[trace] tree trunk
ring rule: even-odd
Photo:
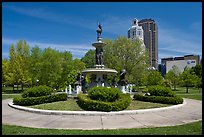
[[[186,88],[186,93],[188,93],[188,85]]]

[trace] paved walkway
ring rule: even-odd
[[[88,114],[65,114],[61,113],[57,115],[58,114],[53,114],[39,113],[35,113],[12,108],[7,104],[12,102],[12,99],[2,100],[2,124],[17,125],[27,127],[42,128],[65,129],[79,129],[84,130],[107,129],[113,129],[140,128],[159,127],[180,125],[201,120],[202,120],[202,101],[195,100],[191,99],[184,99],[185,104],[181,105],[178,107],[169,107],[161,109],[148,109],[144,111],[135,111],[134,113],[114,114],[109,115],[95,114],[92,115]]]

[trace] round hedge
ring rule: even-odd
[[[22,93],[22,97],[24,98],[31,97],[38,97],[42,96],[51,95],[51,94],[53,91],[54,90],[50,87],[46,86],[35,86],[37,87],[33,87],[26,90]]]
[[[150,94],[150,96],[158,96],[171,97],[175,97],[176,96],[174,92],[172,92],[171,88],[163,86],[157,85],[152,86],[148,87],[148,91]]]
[[[77,97],[78,98],[77,103],[82,109],[89,111],[104,111],[108,112],[113,111],[118,111],[123,110],[127,108],[131,102],[132,99],[131,98],[129,94],[121,94],[119,98],[120,99],[118,99],[113,102],[106,102],[98,100],[93,100],[86,95],[84,94],[78,94]]]
[[[107,102],[112,102],[116,101],[119,97],[121,93],[119,89],[115,88],[99,87],[95,87],[91,88],[88,92],[88,96],[93,100],[97,100]]]

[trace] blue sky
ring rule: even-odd
[[[94,49],[91,44],[96,41],[96,37],[97,22],[100,21],[103,28],[102,39],[111,39],[113,40],[119,36],[127,36],[127,31],[131,26],[131,22],[133,18],[137,18],[139,20],[146,18],[150,18],[154,19],[158,26],[158,50],[159,60],[164,57],[168,57],[183,56],[189,54],[194,54],[202,56],[202,2],[17,2],[19,3],[11,2],[2,2],[2,58],[5,58],[9,56],[9,48],[12,43],[16,44],[17,41],[22,40],[26,40],[31,48],[37,45],[43,49],[49,47],[62,51],[71,51],[74,58],[82,58],[89,49]]]

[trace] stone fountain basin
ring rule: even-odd
[[[84,70],[83,69],[82,73],[86,73],[97,74],[104,74],[113,73],[117,73],[117,71],[113,69],[105,68],[89,68]]]

